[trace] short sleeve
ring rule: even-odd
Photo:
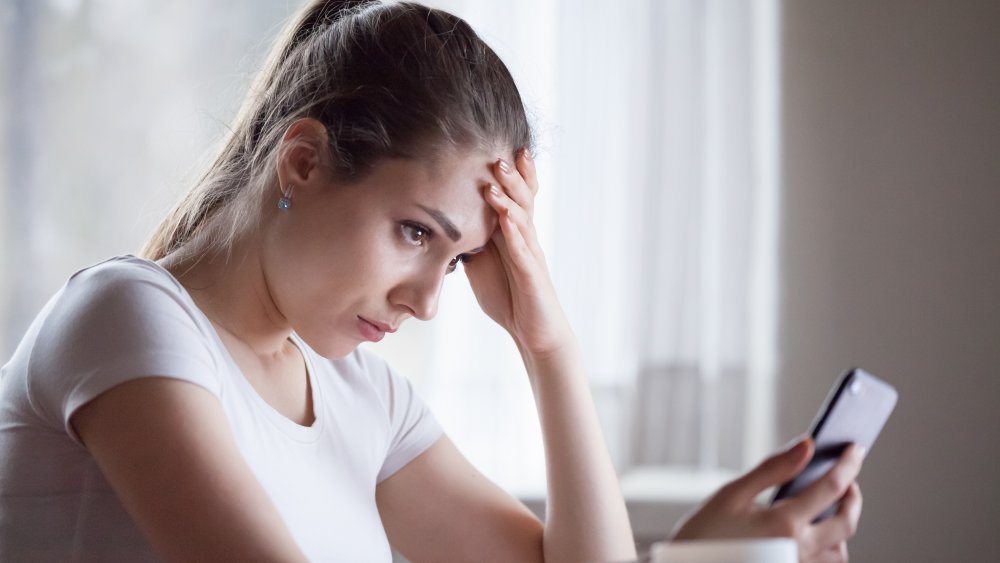
[[[392,475],[430,447],[442,436],[442,430],[438,422],[424,402],[420,398],[409,381],[394,370],[383,360],[370,352],[359,350],[363,367],[372,379],[378,391],[388,417],[389,427],[388,446],[386,456],[377,478],[377,482],[381,482]]]
[[[132,257],[112,260],[77,272],[51,302],[31,352],[27,378],[28,392],[32,406],[40,416],[54,427],[62,427],[75,440],[79,441],[68,421],[76,410],[112,387],[133,379],[155,376],[179,379],[200,385],[218,396],[221,390],[206,324],[197,320],[200,314],[182,288],[168,273],[152,263]]]

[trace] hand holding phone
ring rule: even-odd
[[[848,446],[853,443],[870,451],[878,435],[890,416],[897,401],[898,393],[891,385],[863,370],[855,368],[844,372],[836,382],[813,423],[810,432],[815,444],[814,454],[810,462],[796,477],[779,487],[771,501],[772,505],[783,498],[794,496],[825,474],[834,464]],[[838,501],[820,514],[814,522],[820,521],[834,514],[839,506]]]

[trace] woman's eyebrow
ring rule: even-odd
[[[419,207],[427,213],[439,224],[442,229],[452,241],[456,242],[460,240],[462,235],[451,220],[439,210],[423,206],[418,204]]]

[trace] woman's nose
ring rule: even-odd
[[[390,301],[395,305],[404,306],[410,310],[414,318],[425,321],[431,319],[436,315],[441,291],[444,279],[444,272],[434,275],[423,271],[421,275],[414,275],[397,286],[390,295]]]

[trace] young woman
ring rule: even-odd
[[[577,344],[557,301],[531,219],[537,184],[524,108],[506,67],[465,23],[452,15],[411,3],[318,1],[310,3],[287,28],[246,100],[221,155],[151,238],[141,257],[119,256],[77,272],[41,311],[3,372],[0,406],[0,559],[7,561],[144,561],[148,560],[389,561],[391,544],[412,560],[585,561],[631,560],[636,556],[625,506],[599,429]],[[460,261],[484,312],[508,331],[520,350],[534,391],[545,442],[549,488],[545,523],[477,472],[449,441],[407,382],[357,344],[379,340],[409,318],[432,319],[443,279]],[[803,560],[840,561],[858,518],[861,501],[854,480],[861,457],[851,453],[809,492],[774,509],[753,508],[757,493],[794,475],[811,455],[806,441],[724,488],[677,531],[676,538],[795,536]],[[845,500],[837,517],[812,526],[811,518],[841,496]]]

